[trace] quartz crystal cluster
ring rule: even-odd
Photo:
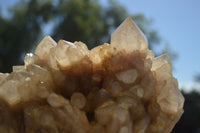
[[[13,72],[9,74],[7,73],[0,73],[0,133],[170,133],[183,112],[183,108],[184,98],[178,88],[178,83],[172,74],[172,68],[170,58],[166,55],[154,58],[154,52],[148,49],[148,43],[143,34],[130,18],[128,18],[111,34],[111,44],[104,44],[89,50],[85,44],[81,42],[76,42],[72,43],[67,41],[61,40],[57,43],[48,35],[40,42],[35,51],[35,54],[29,53],[25,57],[23,66],[13,66]]]

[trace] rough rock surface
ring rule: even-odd
[[[149,50],[147,41],[142,33],[130,18],[127,18],[114,32],[111,37],[111,44],[105,44],[89,50],[85,44],[81,42],[75,42],[73,43],[62,40],[57,43],[49,36],[45,37],[36,48],[35,54],[30,53],[25,56],[25,66],[13,66],[13,73],[0,74],[0,133],[170,133],[172,129],[183,113],[183,107],[184,99],[178,88],[178,83],[172,74],[172,68],[170,58],[166,55],[155,58],[153,51]]]

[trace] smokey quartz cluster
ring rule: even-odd
[[[178,88],[178,83],[172,74],[172,68],[170,58],[166,55],[155,58],[153,51],[149,50],[147,41],[142,33],[129,17],[112,33],[110,44],[104,44],[89,50],[85,44],[81,42],[75,42],[73,43],[61,40],[57,43],[49,36],[45,37],[36,48],[35,54],[28,53],[24,60],[25,64],[22,66],[13,66],[13,72],[9,74],[0,73],[0,133],[170,133],[172,129],[183,113],[183,107],[184,99]]]

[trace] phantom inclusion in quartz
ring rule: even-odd
[[[155,58],[153,51],[148,49],[148,43],[143,34],[129,17],[111,34],[111,44],[104,44],[89,50],[85,44],[81,42],[76,42],[72,43],[61,39],[57,44],[50,36],[46,36],[39,44],[36,49],[35,54],[28,53],[24,59],[25,65],[21,66],[13,66],[13,73],[0,73],[0,132],[3,133],[170,133],[177,122],[180,118],[183,112],[183,108],[184,98],[178,88],[178,83],[172,74],[172,68],[170,58],[166,55]]]

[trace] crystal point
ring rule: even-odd
[[[153,71],[161,67],[163,66],[161,65],[168,64],[170,68],[170,73],[172,68],[170,67],[171,65],[171,60],[169,56],[165,54],[163,55],[160,56],[155,58],[152,65],[152,68],[151,68]]]
[[[148,43],[146,38],[139,28],[137,26],[129,16],[112,34],[111,37],[111,43],[112,47],[116,48],[118,51],[123,50],[130,52],[138,50],[147,50],[148,48]]]
[[[53,47],[54,47],[58,44],[49,36],[45,36],[45,37],[39,44],[36,48],[35,52],[36,56],[37,54],[38,56],[41,60],[47,61],[49,58],[50,49]]]

